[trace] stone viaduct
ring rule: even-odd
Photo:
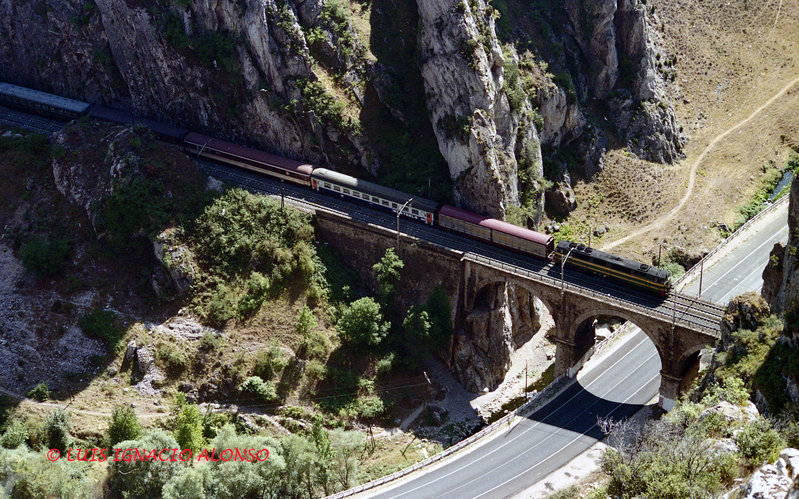
[[[556,325],[554,339],[556,343],[555,374],[573,377],[586,358],[592,353],[595,340],[593,322],[596,317],[605,316],[621,318],[638,326],[651,339],[660,357],[661,367],[660,405],[669,410],[678,397],[683,379],[689,371],[697,365],[699,350],[715,343],[719,334],[718,327],[699,326],[683,320],[678,320],[661,311],[575,285],[563,284],[560,279],[516,267],[472,253],[453,250],[402,234],[399,254],[405,263],[403,270],[400,303],[403,308],[423,302],[438,284],[447,292],[452,307],[455,332],[453,344],[463,340],[471,316],[478,308],[487,306],[497,296],[486,291],[509,285],[539,299],[548,310]],[[317,211],[315,221],[317,236],[338,251],[347,263],[358,269],[367,284],[377,289],[370,267],[381,258],[387,248],[396,247],[397,239],[395,231],[353,220],[345,216]],[[487,362],[494,362],[502,353],[492,355],[487,345],[495,341],[495,336],[508,333],[484,326],[485,330],[471,335],[485,335],[483,339],[472,339],[472,350],[485,355]],[[458,365],[452,344],[448,352],[442,352],[448,365],[457,375],[469,366]],[[460,363],[480,361],[468,355]],[[508,365],[499,365],[503,375]]]

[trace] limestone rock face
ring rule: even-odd
[[[775,465],[767,464],[754,472],[751,478],[744,488],[744,493],[743,497],[747,499],[769,499],[779,497],[786,497],[793,483],[787,476],[779,471]]]
[[[170,278],[171,284],[177,295],[181,295],[189,290],[196,274],[196,271],[192,263],[192,258],[190,250],[184,245],[180,243],[175,233],[176,228],[168,228],[157,235],[153,242],[153,248],[156,259],[160,262]],[[155,290],[157,295],[162,296],[168,296],[163,292],[159,293],[159,288]]]
[[[517,162],[516,153],[517,138],[535,143],[535,148],[540,148],[536,127],[522,121],[524,113],[511,110],[508,99],[503,90],[505,58],[496,37],[493,17],[484,0],[465,2],[454,0],[419,0],[418,7],[420,21],[419,46],[422,58],[421,69],[426,91],[426,103],[441,152],[447,162],[451,178],[455,181],[455,202],[468,209],[502,218],[509,204],[518,204]]]
[[[333,162],[357,165],[373,172],[377,169],[376,156],[358,127],[337,124],[316,115],[313,109],[289,110],[287,103],[304,101],[300,82],[317,82],[303,28],[321,27],[327,45],[334,48],[327,55],[331,66],[342,68],[343,79],[360,93],[369,70],[351,56],[338,49],[339,35],[320,17],[325,1],[227,0],[192,2],[188,6],[158,5],[147,8],[143,3],[120,0],[99,0],[93,3],[73,0],[62,2],[7,2],[0,5],[0,37],[6,42],[0,49],[0,79],[90,101],[135,109],[135,113],[201,130],[209,130],[222,137],[256,142],[283,154],[329,165]],[[235,41],[229,62],[211,55],[204,59],[180,44],[197,44],[199,35],[212,32]]]
[[[748,292],[733,298],[728,305],[721,323],[721,350],[728,350],[733,343],[732,333],[741,329],[755,330],[763,319],[768,316],[770,312],[769,307],[765,300],[757,294],[753,292]]]
[[[683,156],[682,147],[685,141],[673,110],[666,98],[664,77],[655,69],[655,54],[657,50],[656,35],[649,27],[645,5],[639,0],[565,0],[564,6],[571,23],[571,34],[588,62],[587,90],[597,98],[602,99],[608,98],[609,110],[608,116],[612,119],[619,135],[633,152],[643,158],[659,162],[672,162]]]
[[[510,354],[530,339],[541,327],[542,302],[525,289],[505,284],[487,285],[481,292],[477,307],[466,319],[463,331],[454,337],[451,368],[465,388],[473,392],[495,389],[502,381],[510,365]]]
[[[56,187],[69,201],[85,210],[92,224],[96,229],[96,218],[100,200],[113,193],[113,183],[122,182],[139,174],[136,152],[118,145],[127,142],[137,134],[130,128],[113,127],[94,147],[99,151],[106,150],[104,157],[86,156],[76,152],[76,158],[69,154],[53,160],[52,167]],[[64,129],[54,134],[54,142],[63,147],[68,148],[68,139],[71,135],[89,133],[83,128],[78,126]]]
[[[799,227],[799,181],[795,178],[792,183],[790,193],[788,214],[789,239],[785,248],[778,244],[773,247],[770,261],[763,273],[764,284],[763,289],[763,296],[770,304],[774,313],[780,315],[798,306],[799,294],[799,245],[799,235],[797,231]]]

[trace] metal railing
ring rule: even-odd
[[[366,483],[328,496],[324,499],[339,499],[351,496],[382,485],[407,475],[440,461],[495,431],[504,425],[509,425],[511,419],[518,415],[521,415],[537,407],[560,389],[568,378],[562,376],[557,378],[544,389],[519,407],[476,433],[448,448],[413,465],[407,467],[385,476]]]
[[[589,288],[569,283],[564,283],[564,288],[570,292],[583,296],[594,298],[600,298],[607,303],[626,309],[631,309],[643,315],[670,323],[675,322],[685,327],[718,335],[718,328],[713,328],[679,318],[675,320],[673,316],[661,311],[643,306],[634,302]],[[545,284],[560,289],[561,285],[560,279],[555,278],[507,264],[503,262],[469,252],[464,258],[493,268],[497,268],[509,274]]]
[[[788,201],[790,195],[785,195],[750,219],[720,243],[712,250],[708,253],[698,262],[673,283],[674,288],[680,285],[713,256],[741,234],[752,224],[761,218],[775,210],[783,203]]]

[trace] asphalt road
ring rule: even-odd
[[[431,469],[363,494],[370,497],[385,498],[500,498],[518,494],[561,467],[604,437],[596,424],[598,417],[627,418],[658,395],[661,364],[655,347],[640,329],[636,328],[599,362],[592,362],[566,390],[526,419],[471,451],[467,449]],[[702,297],[723,305],[732,296],[748,291],[758,291],[762,285],[762,272],[774,243],[787,240],[787,204],[777,212],[751,228],[757,231],[739,237],[726,255],[704,271]],[[684,294],[698,293],[699,281],[695,279],[686,286]]]
[[[747,291],[759,291],[763,284],[762,273],[768,261],[770,252],[775,243],[780,242],[784,244],[788,241],[787,203],[782,203],[773,214],[767,214],[761,223],[757,221],[759,230],[735,245],[731,252],[712,266],[704,269],[702,281],[702,298],[725,306],[731,298]],[[694,279],[691,283],[683,288],[682,293],[691,296],[696,296],[699,292],[699,279]]]

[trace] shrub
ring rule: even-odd
[[[381,297],[387,302],[396,292],[401,277],[400,272],[404,265],[403,261],[397,256],[393,248],[388,248],[381,260],[372,267],[375,273]]]
[[[239,391],[244,392],[261,399],[266,402],[271,402],[278,399],[274,384],[269,381],[265,381],[261,378],[257,376],[251,376],[245,380],[239,388]]]
[[[378,361],[375,367],[375,370],[377,378],[382,380],[387,378],[391,372],[394,366],[395,354],[392,352]]]
[[[752,467],[760,466],[764,462],[773,462],[778,456],[780,451],[783,447],[783,441],[778,432],[772,428],[770,423],[766,420],[761,418],[744,427],[742,431],[735,436],[735,440],[739,447],[741,456],[746,460],[748,465]]]
[[[170,435],[161,430],[157,430],[147,434],[139,440],[129,440],[121,442],[113,449],[109,449],[109,453],[114,454],[117,448],[121,450],[119,460],[109,459],[108,488],[112,497],[160,497],[164,486],[182,467],[180,462],[163,461],[156,459],[149,460],[129,459],[126,463],[124,449],[162,449],[187,448],[181,445]]]
[[[9,449],[14,449],[25,443],[28,438],[28,431],[26,426],[20,419],[14,419],[6,428],[0,440],[0,446]]]
[[[270,379],[284,370],[289,361],[286,355],[277,343],[273,342],[268,349],[259,351],[256,355],[255,360],[254,374],[264,379]]]
[[[62,454],[71,446],[72,439],[69,433],[71,429],[71,423],[69,415],[66,411],[59,409],[50,414],[45,424],[44,433],[45,444],[48,449],[58,449]]]
[[[27,397],[41,402],[48,400],[50,396],[49,389],[47,382],[41,382],[29,390],[26,394]]]
[[[123,335],[122,329],[116,325],[117,316],[114,312],[101,309],[102,308],[95,308],[80,319],[78,324],[87,336],[94,337],[103,340],[109,348],[113,349],[121,340]]]
[[[198,348],[202,351],[208,352],[216,349],[220,344],[222,340],[222,336],[211,332],[205,332],[200,339]]]
[[[173,376],[177,376],[185,370],[187,366],[187,362],[183,352],[171,344],[164,344],[157,347],[156,352],[156,356],[160,362],[162,362],[167,372]]]
[[[389,323],[384,323],[379,305],[369,296],[355,301],[344,311],[336,326],[343,341],[352,345],[363,347],[374,347],[380,344],[388,333]]]
[[[24,447],[13,449],[0,449],[0,478],[3,484],[2,497],[27,498],[58,498],[93,497],[93,482],[86,478],[86,467],[81,463],[67,462],[66,458],[56,462],[50,462],[42,452],[32,451]]]
[[[315,317],[307,305],[306,305],[299,313],[295,327],[295,331],[305,337],[306,337],[319,325]]]
[[[427,312],[430,320],[430,332],[429,330],[430,346],[434,349],[440,349],[449,342],[453,332],[453,328],[450,303],[446,293],[441,286],[437,286],[432,292],[425,306]]]
[[[323,364],[317,360],[312,360],[307,363],[305,368],[305,372],[309,379],[316,381],[319,381],[326,378],[327,374],[327,370],[324,364]]]
[[[180,449],[192,449],[194,452],[204,446],[205,442],[203,435],[203,419],[199,410],[195,404],[184,404],[181,408],[176,421],[175,438]]]
[[[60,273],[66,264],[67,259],[71,249],[71,242],[69,238],[63,237],[51,237],[44,238],[38,237],[33,237],[22,246],[20,253],[23,264],[27,270],[38,277],[51,277]]]
[[[116,405],[113,410],[110,423],[106,434],[109,447],[112,447],[118,443],[125,440],[134,440],[141,437],[142,429],[134,410],[130,406],[124,405]]]
[[[317,359],[321,360],[326,358],[332,346],[330,341],[324,332],[320,331],[313,331],[305,337],[298,350],[298,354],[301,358],[308,359]]]

